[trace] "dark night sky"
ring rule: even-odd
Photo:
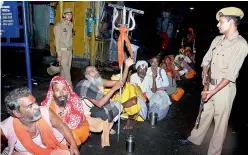
[[[183,16],[184,20],[180,25],[180,33],[183,29],[187,29],[191,25],[194,29],[197,37],[196,42],[196,47],[198,44],[198,51],[203,51],[208,49],[211,42],[219,33],[217,26],[216,14],[221,8],[233,6],[233,7],[237,7],[243,10],[245,15],[242,21],[246,21],[246,24],[241,24],[239,27],[239,32],[244,38],[248,40],[248,9],[248,2],[241,2],[243,1],[235,2],[224,2],[216,1],[218,2],[210,1],[206,2],[194,1],[189,2],[185,1],[172,1],[168,2],[158,1],[126,1],[125,6],[144,11],[144,15],[136,15],[135,18],[138,28],[134,31],[138,30],[140,35],[140,40],[142,44],[143,44],[156,54],[158,54],[160,41],[157,34],[156,35],[157,29],[157,17],[160,15],[162,10],[166,10],[168,8],[172,8],[171,13],[175,15]],[[180,44],[175,40],[173,44],[169,44],[170,47],[168,47],[169,51],[175,51],[179,48]],[[190,11],[189,7],[194,7],[194,11]],[[202,57],[203,55],[199,56]]]
[[[135,18],[139,23],[140,20],[140,29],[146,32],[141,32],[148,34],[144,36],[148,36],[150,37],[154,35],[154,31],[156,31],[156,19],[162,10],[168,8],[168,7],[172,8],[172,13],[175,15],[183,15],[185,20],[181,25],[181,28],[188,27],[186,26],[192,25],[196,32],[196,34],[207,35],[212,35],[212,38],[218,34],[218,30],[216,26],[217,24],[216,18],[215,18],[217,11],[224,7],[232,6],[241,8],[244,12],[245,16],[242,20],[248,22],[248,12],[247,10],[248,6],[248,2],[219,2],[201,2],[193,1],[189,2],[183,1],[173,1],[167,2],[153,1],[129,1],[124,3],[127,7],[131,7],[137,9],[144,10],[145,12],[144,16],[136,15]],[[241,25],[239,29],[241,34],[248,40],[248,32],[245,32],[245,25]],[[189,7],[194,7],[194,9],[191,13]]]
[[[143,16],[139,15],[135,16],[135,20],[140,21],[140,28],[143,32],[143,38],[149,40],[146,42],[152,42],[154,35],[156,32],[156,17],[160,14],[161,10],[169,6],[173,8],[172,12],[175,14],[180,14],[184,15],[185,21],[182,23],[181,28],[185,27],[186,29],[189,24],[192,24],[196,34],[196,48],[197,52],[196,57],[197,62],[196,67],[200,68],[200,64],[202,59],[209,47],[211,42],[215,36],[220,35],[218,31],[217,25],[216,14],[219,10],[225,7],[231,7],[229,6],[237,7],[243,10],[244,14],[243,22],[246,22],[246,24],[241,24],[238,29],[240,34],[248,41],[248,2],[210,2],[153,2],[149,2],[125,2],[125,6],[137,9],[144,10],[145,14]],[[247,78],[246,74],[248,66],[247,57],[240,71],[239,76],[237,80],[237,86],[238,92],[235,99],[230,119],[234,121],[237,129],[243,129],[248,119],[246,104],[242,101],[247,94],[248,93],[241,91],[248,88],[247,82]],[[194,7],[193,12],[189,12],[189,7]],[[246,133],[245,129],[243,132]]]

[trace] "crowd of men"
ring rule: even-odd
[[[8,154],[27,155],[33,154],[38,155],[66,155],[68,154],[79,155],[79,146],[87,140],[91,132],[97,132],[101,133],[101,147],[110,146],[109,135],[116,133],[112,128],[115,122],[121,117],[127,118],[123,129],[128,130],[133,128],[133,121],[146,121],[148,113],[157,112],[159,120],[166,117],[171,104],[171,100],[179,100],[182,96],[184,92],[182,88],[177,88],[175,80],[189,79],[193,78],[196,73],[194,69],[194,52],[192,52],[191,47],[187,46],[179,49],[179,55],[169,55],[164,58],[160,64],[157,57],[152,58],[149,62],[142,60],[135,63],[133,58],[126,58],[122,77],[119,75],[113,75],[111,79],[103,79],[95,66],[87,66],[84,73],[84,78],[73,88],[69,74],[65,74],[70,68],[69,60],[64,60],[65,55],[58,54],[58,61],[62,63],[63,73],[66,77],[58,76],[54,76],[51,81],[47,94],[40,107],[29,89],[25,87],[12,90],[5,98],[6,109],[11,116],[1,123],[1,143],[8,142]],[[244,16],[242,10],[232,7],[221,9],[217,14],[216,17],[219,22],[218,26],[220,31],[224,35],[215,37],[209,50],[205,56],[202,63],[203,71],[203,85],[209,84],[209,91],[204,91],[202,99],[207,102],[204,106],[205,109],[202,114],[202,120],[199,125],[199,129],[193,129],[189,138],[182,141],[184,144],[192,143],[200,145],[214,117],[215,125],[214,134],[211,140],[208,152],[209,155],[220,154],[225,137],[228,121],[236,91],[235,81],[238,76],[239,71],[248,52],[248,48],[246,40],[238,34],[237,27],[240,18]],[[70,50],[66,43],[57,42],[59,46],[64,46],[58,49],[60,52],[69,53]],[[58,29],[55,33],[59,34],[59,28],[64,25],[71,26],[66,21],[54,29]],[[72,18],[67,14],[72,12],[69,9],[64,12],[65,18]],[[211,78],[207,83],[208,69],[211,69]],[[136,72],[130,69],[131,65],[135,65]],[[122,88],[122,93],[120,98],[119,89]],[[65,28],[63,32],[68,32]]]
[[[171,102],[170,94],[166,92],[170,84],[169,79],[174,79],[173,76],[169,76],[166,69],[159,67],[159,60],[155,56],[150,62],[150,68],[146,61],[139,61],[135,64],[132,58],[126,59],[122,79],[119,75],[113,75],[111,79],[103,79],[95,66],[87,66],[84,73],[84,78],[76,85],[74,91],[70,86],[69,82],[60,76],[54,76],[50,83],[47,94],[40,106],[28,88],[19,88],[15,89],[8,94],[5,99],[6,107],[11,117],[5,120],[1,124],[1,135],[7,139],[10,153],[36,154],[40,151],[39,155],[46,151],[52,154],[68,153],[79,154],[78,147],[87,140],[91,132],[101,132],[101,147],[110,146],[109,137],[110,134],[115,134],[115,130],[111,129],[121,113],[121,117],[127,118],[123,129],[128,130],[133,128],[133,121],[145,121],[149,112],[157,112],[159,120],[165,118],[168,112]],[[134,64],[137,72],[133,74],[130,68]],[[123,89],[121,100],[118,91],[121,87]]]

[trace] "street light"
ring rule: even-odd
[[[191,7],[188,9],[193,10],[194,10],[194,7]]]

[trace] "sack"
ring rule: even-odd
[[[113,119],[119,114],[119,110],[115,105],[110,103],[111,102],[107,102],[105,105],[100,108],[96,106],[91,107],[90,111],[91,113],[91,117],[96,118],[100,118],[105,121],[106,120],[110,121],[108,122],[113,122]]]
[[[186,79],[190,79],[194,77],[196,73],[194,70],[190,70],[192,71],[186,73],[185,77]]]
[[[168,71],[167,74],[168,76],[172,77],[173,76],[172,72]]]
[[[177,92],[171,95],[171,98],[176,101],[179,101],[182,96],[183,96],[184,92],[185,91],[181,88],[177,88]]]
[[[169,84],[168,88],[167,86],[166,88],[166,92],[169,96],[170,95],[176,92],[177,91],[177,87],[175,79],[174,79],[170,76],[168,76]]]

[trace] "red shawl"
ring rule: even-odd
[[[59,76],[55,76],[51,81],[50,84],[46,98],[45,98],[41,104],[43,106],[51,107],[50,106],[50,105],[52,102],[53,98],[53,94],[52,85],[54,82],[64,84],[68,92],[68,97],[65,109],[65,117],[63,118],[63,122],[64,122],[68,125],[70,129],[75,129],[81,127],[82,124],[85,119],[83,108],[80,97],[75,93],[72,90],[70,86],[67,81],[63,78]]]

